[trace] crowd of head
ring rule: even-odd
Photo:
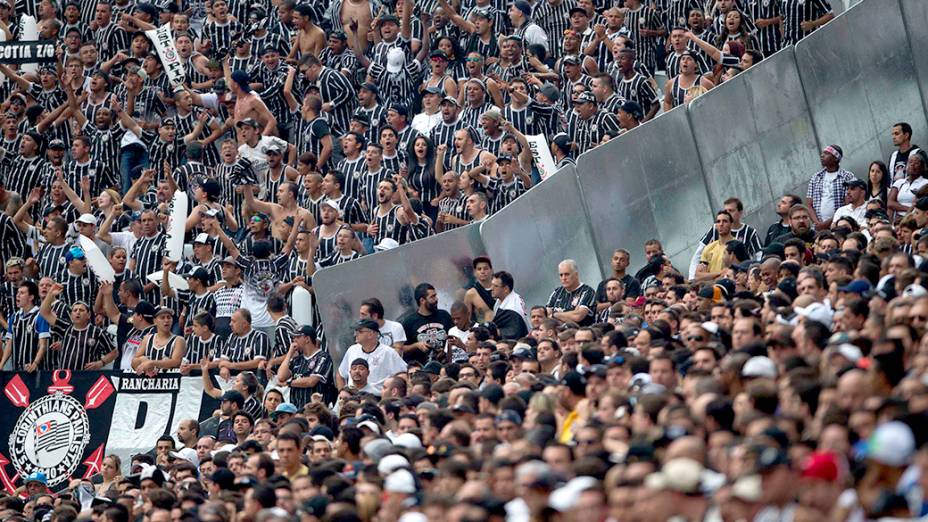
[[[1,64],[0,217],[0,321],[6,329],[1,363],[18,372],[109,369],[149,376],[172,372],[202,377],[204,393],[221,405],[208,419],[184,419],[147,454],[105,457],[100,472],[49,488],[49,477],[38,471],[14,478],[16,490],[0,496],[0,520],[193,522],[580,520],[861,520],[928,515],[926,438],[928,274],[928,156],[912,143],[911,125],[892,127],[893,156],[873,163],[861,179],[844,168],[841,145],[827,146],[804,195],[784,194],[765,234],[743,222],[744,204],[735,196],[723,202],[687,266],[672,263],[657,239],[643,244],[645,265],[634,272],[628,244],[614,250],[606,279],[586,282],[573,258],[556,266],[560,283],[545,303],[524,303],[515,276],[486,257],[475,257],[466,289],[415,286],[413,311],[387,310],[375,294],[358,305],[354,344],[334,355],[309,307],[315,271],[487,218],[542,181],[535,137],[545,137],[556,169],[571,164],[577,156],[697,97],[820,27],[834,17],[828,0],[513,1],[334,1],[66,2],[0,2],[0,28],[7,40],[56,40],[57,56],[34,67]],[[163,66],[165,54],[179,57],[184,70]],[[168,24],[172,51],[154,31]],[[442,310],[438,295],[454,296]]]

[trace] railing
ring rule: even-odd
[[[471,276],[470,259],[489,253],[496,269],[509,270],[527,304],[543,304],[558,282],[556,264],[566,257],[578,261],[582,280],[595,286],[608,271],[612,251],[620,246],[633,252],[632,267],[643,266],[643,241],[657,237],[678,268],[684,270],[697,241],[713,222],[713,213],[727,197],[738,196],[745,204],[745,222],[757,226],[761,235],[775,218],[773,205],[780,196],[791,191],[804,197],[808,178],[819,169],[819,150],[833,142],[845,150],[844,166],[865,180],[870,160],[887,159],[893,148],[889,136],[893,123],[906,120],[913,126],[915,143],[928,145],[928,122],[924,113],[928,98],[928,53],[912,51],[928,49],[928,2],[921,0],[866,0],[848,10],[792,48],[788,47],[707,94],[581,156],[576,167],[561,170],[486,221],[320,271],[313,279],[331,352],[337,361],[352,340],[351,325],[363,298],[381,298],[390,318],[398,319],[413,309],[412,289],[420,282],[431,282],[439,292],[440,307],[447,309]]]

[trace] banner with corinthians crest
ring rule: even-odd
[[[219,405],[218,401],[204,395],[201,377],[192,377],[170,374],[148,377],[109,371],[81,372],[60,371],[28,373],[0,372],[3,396],[0,400],[0,476],[0,487],[12,493],[22,482],[22,478],[35,471],[45,472],[50,487],[55,490],[63,489],[71,479],[90,477],[101,470],[103,458],[110,454],[117,454],[127,466],[132,455],[151,451],[160,435],[176,433],[179,422],[184,419],[206,420]]]

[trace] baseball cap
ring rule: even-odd
[[[876,428],[867,443],[866,450],[866,458],[891,467],[904,467],[910,463],[915,452],[915,440],[911,428],[905,423],[898,421],[892,421],[880,425]]]
[[[821,451],[823,452],[815,452],[809,455],[802,463],[800,477],[822,480],[829,482],[836,482],[838,478],[838,463],[837,459],[833,453]]]
[[[67,147],[61,139],[54,139],[49,142],[48,148],[51,149],[64,149]]]
[[[25,477],[24,482],[27,484],[32,482],[36,482],[47,486],[47,477],[45,473],[40,471],[34,471]]]
[[[440,104],[450,103],[458,107],[460,107],[460,105],[457,99],[452,96],[445,96],[441,102]]]
[[[442,369],[442,365],[436,361],[430,361],[424,365],[420,371],[420,372],[435,375],[440,375],[441,369]]]
[[[394,447],[389,440],[382,438],[378,438],[369,441],[362,446],[364,454],[371,458],[376,464]]]
[[[667,490],[686,494],[699,493],[704,469],[702,464],[690,458],[681,457],[667,461],[661,471],[649,474],[645,483],[649,488]]]
[[[576,55],[567,55],[562,58],[562,64],[580,65],[580,60],[578,56]]]
[[[397,436],[393,439],[394,445],[404,448],[410,449],[415,448],[422,448],[423,446],[421,441],[415,434],[406,432]]]
[[[865,190],[867,188],[867,184],[862,180],[858,178],[853,178],[853,179],[845,183],[846,188],[857,188]]]
[[[796,307],[795,311],[797,315],[822,324],[831,329],[834,312],[828,305],[821,303],[815,302],[806,307]]]
[[[194,240],[194,244],[211,244],[215,241],[206,233],[201,233],[196,236]]]
[[[413,494],[417,491],[414,477],[412,475],[407,469],[399,469],[387,476],[384,482],[384,491],[394,493]]]
[[[247,118],[238,122],[236,126],[239,127],[246,126],[250,126],[254,128],[258,128],[259,126],[257,122],[252,118]]]
[[[243,395],[239,391],[235,390],[228,390],[222,394],[221,398],[221,402],[229,401],[237,403],[241,408],[244,404],[245,400]]]
[[[282,414],[296,414],[298,410],[294,404],[285,402],[280,404],[276,407],[275,411],[270,414],[271,418],[274,419]]]
[[[777,371],[776,365],[773,360],[765,356],[757,356],[749,358],[742,369],[742,376],[748,378],[755,378],[759,377],[772,378],[776,378],[778,372]]]
[[[231,78],[242,90],[246,92],[250,92],[251,88],[249,84],[250,80],[250,76],[246,71],[242,70],[236,70],[231,73]]]
[[[86,213],[81,215],[77,220],[77,222],[85,224],[89,224],[96,225],[97,223],[97,218],[92,214]]]
[[[852,281],[846,285],[837,288],[839,292],[844,292],[857,294],[862,295],[868,292],[872,289],[872,286],[867,279],[859,279]]]
[[[394,47],[387,52],[387,61],[386,68],[388,73],[394,74],[400,71],[405,63],[405,53],[402,49]]]
[[[382,475],[387,475],[400,468],[409,466],[410,464],[408,460],[404,456],[397,454],[382,456],[377,466],[378,473]]]
[[[522,418],[515,410],[507,409],[500,412],[496,417],[496,422],[498,423],[506,421],[511,422],[517,425],[522,425]]]
[[[204,284],[208,284],[210,279],[210,274],[206,269],[202,267],[198,267],[197,269],[187,275],[187,279],[196,279],[200,281]]]
[[[427,87],[423,90],[424,94],[430,94],[437,95],[441,94],[441,90],[438,86],[434,85],[432,85]]]
[[[583,92],[578,95],[576,102],[577,104],[590,103],[595,103],[597,102],[595,97],[592,93],[588,92]]]
[[[185,447],[177,451],[173,451],[169,452],[169,456],[176,459],[180,459],[185,460],[189,462],[195,466],[199,466],[199,458],[196,449],[192,448]]]
[[[310,325],[303,325],[295,332],[294,336],[303,336],[310,337],[314,342],[317,336],[316,331],[314,327]]]
[[[215,483],[222,490],[229,490],[233,489],[236,476],[232,471],[226,468],[219,468],[210,475],[209,480]]]
[[[378,322],[368,319],[362,319],[357,322],[354,327],[354,330],[369,329],[379,333],[380,328]]]
[[[174,311],[170,308],[165,306],[160,306],[157,310],[155,314],[155,317],[166,314],[173,316],[174,315]]]
[[[560,384],[568,387],[574,395],[585,396],[586,386],[586,382],[582,375],[575,371],[568,371],[561,380]]]
[[[138,302],[134,309],[134,313],[140,315],[148,321],[153,321],[156,311],[155,307],[147,301],[142,300]]]
[[[549,82],[546,82],[539,88],[539,92],[549,99],[552,103],[558,101],[560,97],[560,90],[553,84]]]
[[[369,362],[366,359],[359,357],[351,361],[350,366],[350,367],[359,366],[363,366],[367,368],[370,368]]]

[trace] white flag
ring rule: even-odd
[[[155,29],[144,32],[153,42],[166,72],[170,83],[175,90],[184,84],[185,78],[185,70],[184,65],[176,49],[174,39],[169,24],[165,24]]]
[[[526,135],[535,163],[538,168],[542,180],[553,174],[556,170],[556,165],[550,151],[546,138],[542,133],[538,135]]]

